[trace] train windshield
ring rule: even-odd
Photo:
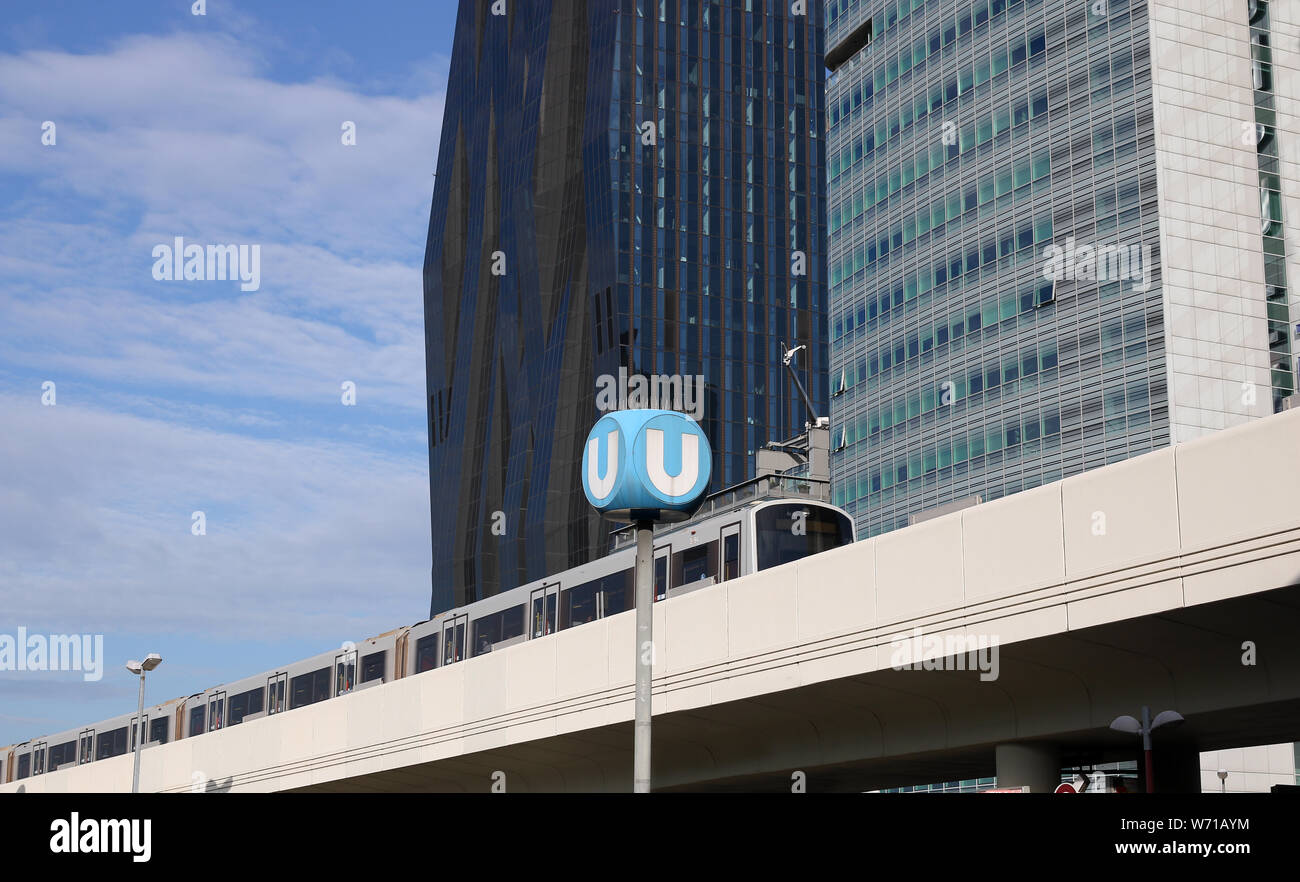
[[[757,567],[761,570],[798,560],[813,554],[850,544],[853,540],[853,526],[849,518],[835,510],[809,503],[788,503],[764,507],[755,513],[757,539]]]

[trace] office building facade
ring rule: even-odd
[[[1274,412],[1295,390],[1294,336],[1300,313],[1287,281],[1297,277],[1298,168],[1296,3],[1224,0],[827,0],[827,88],[833,500],[853,513],[861,538],[904,526],[923,513],[993,499]]]
[[[713,490],[753,476],[752,452],[802,430],[808,411],[780,359],[782,346],[806,345],[798,364],[819,413],[828,407],[822,34],[821,3],[791,4],[781,0],[630,0],[584,3],[560,0],[495,5],[465,0],[458,14],[424,268],[433,564],[432,614],[585,562],[608,551],[608,530],[586,504],[577,470],[587,432],[600,415],[598,390],[637,376],[671,379],[704,393],[680,408],[699,416],[714,451]]]

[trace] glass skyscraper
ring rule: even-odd
[[[714,490],[753,476],[752,451],[800,432],[809,414],[780,359],[782,346],[806,345],[799,365],[820,415],[828,405],[822,34],[821,4],[765,0],[630,0],[509,2],[494,16],[491,3],[464,1],[459,8],[424,268],[433,562],[432,614],[580,564],[607,551],[607,531],[585,501],[578,475],[583,441],[599,415],[595,388],[600,376],[661,375],[704,378],[701,422],[714,449]]]
[[[1003,496],[1273,412],[1295,391],[1291,328],[1300,314],[1285,282],[1295,256],[1296,178],[1294,101],[1274,106],[1273,83],[1296,83],[1296,47],[1269,44],[1270,4],[1257,0],[827,0],[827,88],[833,500],[853,513],[861,537],[899,528],[923,512]]]

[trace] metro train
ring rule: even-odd
[[[614,533],[612,552],[606,557],[438,615],[427,621],[403,627],[292,664],[146,708],[144,719],[147,736],[143,749],[294,709],[457,662],[634,609],[635,534],[627,529]],[[766,475],[709,497],[691,520],[654,531],[653,584],[655,602],[854,542],[854,527],[848,513],[811,495],[812,481]],[[0,783],[13,782],[63,768],[126,754],[135,749],[137,713],[132,713],[0,749]]]

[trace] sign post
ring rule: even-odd
[[[617,411],[605,415],[595,425],[587,438],[581,471],[584,492],[592,505],[607,519],[635,524],[637,545],[635,570],[636,656],[633,792],[643,793],[651,790],[651,698],[654,655],[653,633],[653,524],[688,519],[697,509],[711,478],[712,452],[705,433],[693,419],[676,411],[644,409]]]
[[[637,658],[636,663],[634,752],[634,793],[649,793],[651,785],[651,718],[653,643],[652,576],[653,522],[638,521],[636,527],[635,601]]]

